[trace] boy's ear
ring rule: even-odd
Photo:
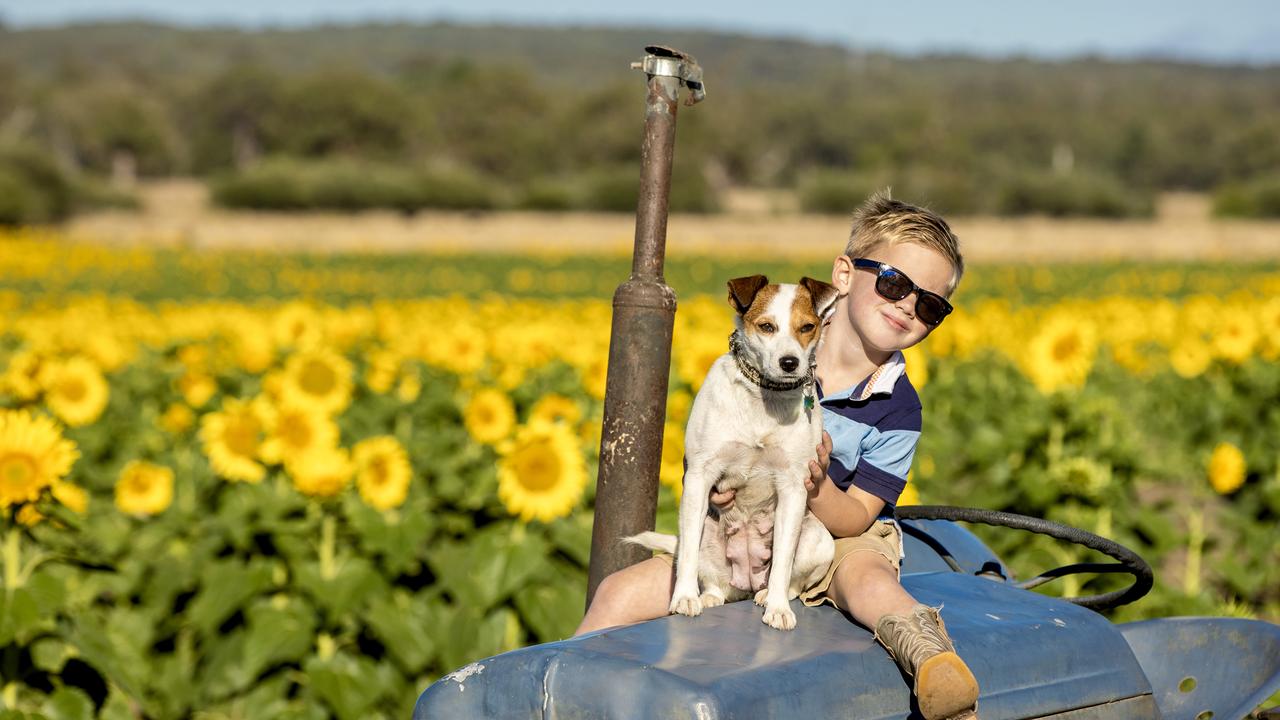
[[[739,315],[745,314],[752,304],[759,291],[769,283],[767,277],[762,275],[754,275],[746,277],[733,279],[728,281],[729,301]]]
[[[834,309],[835,303],[839,296],[839,291],[831,284],[808,277],[803,277],[798,283],[809,292],[812,301],[815,314],[820,318],[825,320],[828,314]]]

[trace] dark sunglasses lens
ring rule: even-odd
[[[893,301],[901,300],[913,291],[913,284],[902,274],[892,270],[881,271],[876,283],[877,292],[886,298]]]
[[[918,297],[916,308],[917,314],[922,321],[928,324],[933,325],[940,323],[947,314],[946,307],[942,300],[935,295],[925,294],[921,293]]]

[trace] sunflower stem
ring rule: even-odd
[[[336,576],[335,558],[336,542],[336,520],[330,512],[325,512],[322,522],[321,531],[321,541],[319,551],[319,562],[321,578],[326,581],[331,580]]]
[[[14,591],[20,586],[20,533],[17,527],[11,527],[7,533],[4,548],[4,581],[6,594],[11,596]]]

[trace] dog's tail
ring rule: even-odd
[[[622,538],[622,542],[641,546],[649,549],[668,553],[674,555],[677,547],[677,536],[650,531]]]

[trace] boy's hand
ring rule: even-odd
[[[824,430],[821,443],[816,448],[816,460],[809,461],[809,475],[805,480],[805,486],[811,499],[817,495],[820,485],[826,477],[830,462],[830,457],[833,447],[832,441],[828,433]]]

